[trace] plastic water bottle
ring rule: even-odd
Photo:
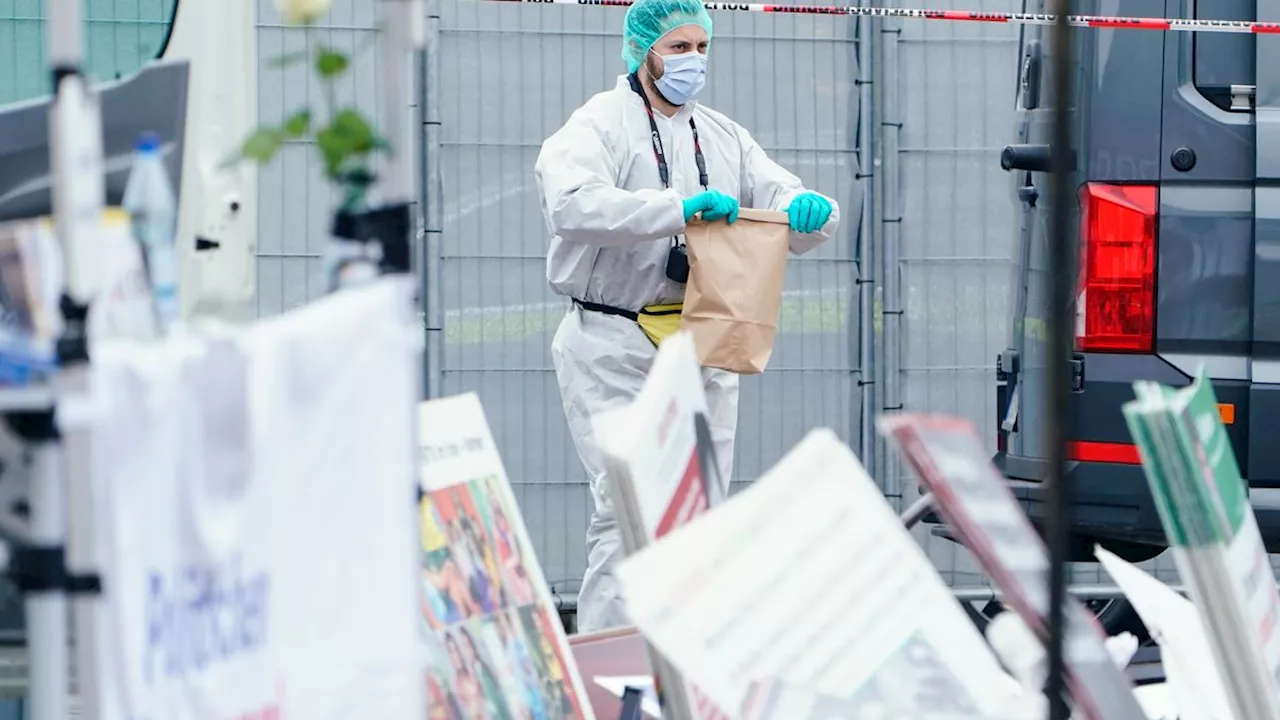
[[[164,166],[158,136],[145,132],[138,140],[132,166],[124,195],[123,206],[130,216],[133,234],[143,250],[158,320],[163,330],[172,327],[180,318],[178,261],[175,242],[177,207],[174,191]]]

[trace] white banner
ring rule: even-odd
[[[233,720],[418,718],[425,715],[416,585],[413,418],[419,357],[413,333],[411,287],[403,280],[385,280],[368,287],[345,291],[291,313],[221,338],[176,337],[156,346],[105,345],[93,360],[98,413],[94,425],[94,478],[106,596],[99,626],[102,720]]]

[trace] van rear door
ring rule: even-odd
[[[1250,444],[1250,359],[1254,336],[1254,244],[1255,132],[1251,93],[1255,80],[1255,37],[1249,34],[1166,32],[1159,182],[1158,249],[1157,354],[1188,378],[1203,364],[1221,402],[1230,406],[1227,431],[1246,478],[1280,476],[1280,463],[1258,462],[1250,453],[1268,443]],[[1202,20],[1254,20],[1256,0],[1219,0],[1209,1],[1171,3],[1171,9]]]
[[[1248,478],[1253,487],[1280,488],[1280,444],[1265,438],[1274,433],[1280,418],[1280,38],[1267,37],[1257,40],[1255,53],[1256,111],[1255,184],[1253,194],[1254,224],[1253,335],[1251,363],[1250,424],[1258,441],[1250,445]],[[1263,0],[1256,0],[1259,21],[1280,21],[1280,4]]]

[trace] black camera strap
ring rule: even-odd
[[[636,73],[632,73],[628,77],[631,88],[640,96],[645,107],[651,130],[652,147],[658,167],[660,179],[665,189],[670,189],[670,175],[669,166],[666,159],[663,145],[651,104]],[[692,133],[695,155],[695,160],[699,174],[699,183],[705,190],[709,190],[709,179],[704,156],[701,150],[698,132],[694,119],[690,116],[689,123]],[[673,237],[672,242],[673,247],[679,245],[677,239]]]

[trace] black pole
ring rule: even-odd
[[[1072,196],[1071,167],[1072,143],[1070,121],[1073,103],[1074,55],[1073,32],[1066,19],[1072,9],[1070,0],[1052,0],[1052,12],[1057,16],[1051,31],[1052,66],[1051,195],[1049,238],[1050,250],[1051,305],[1048,315],[1049,351],[1047,377],[1050,390],[1046,395],[1045,422],[1049,469],[1046,490],[1047,508],[1046,538],[1050,555],[1048,634],[1046,645],[1048,657],[1047,693],[1050,720],[1068,720],[1069,714],[1064,693],[1066,688],[1063,652],[1063,634],[1067,560],[1070,540],[1071,493],[1064,474],[1066,428],[1069,422],[1070,382],[1069,360],[1074,348],[1073,313],[1078,241],[1072,231],[1075,206]]]

